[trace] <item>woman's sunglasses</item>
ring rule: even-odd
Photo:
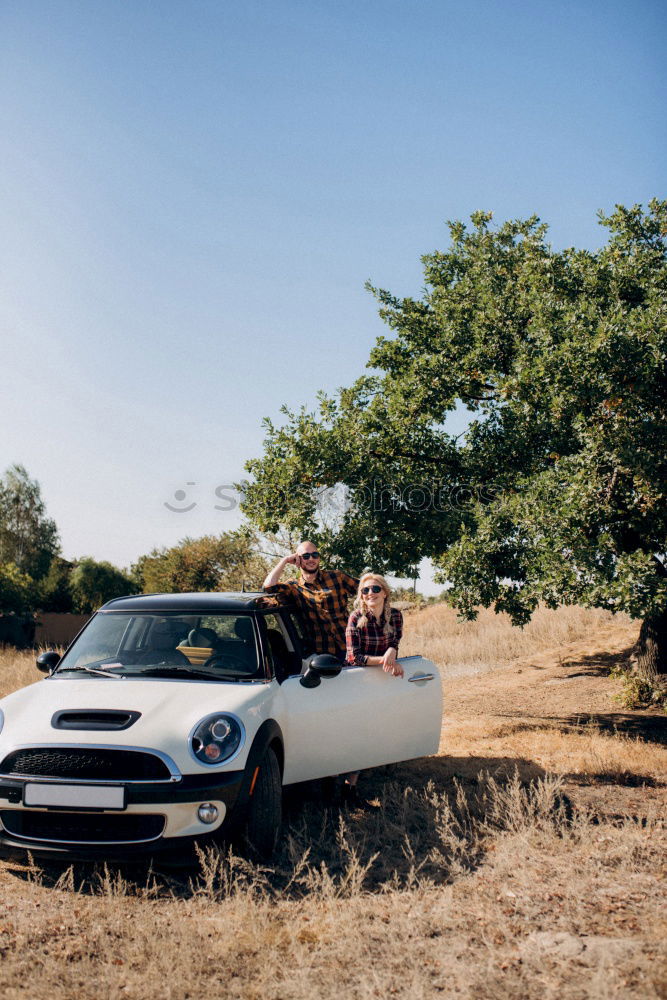
[[[361,592],[363,596],[371,592],[375,594],[381,593],[383,589],[380,585],[374,585],[370,586],[362,587]]]

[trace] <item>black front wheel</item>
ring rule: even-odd
[[[252,794],[249,799],[245,828],[245,839],[252,850],[261,857],[267,858],[272,855],[276,845],[282,818],[282,784],[279,764],[274,750],[269,747],[260,761],[256,778],[253,774]]]

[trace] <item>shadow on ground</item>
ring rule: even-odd
[[[667,716],[649,711],[634,711],[630,713],[618,712],[589,714],[585,713],[561,717],[551,717],[550,721],[565,728],[595,727],[601,731],[628,736],[639,739],[645,742],[667,745]]]
[[[585,713],[567,716],[526,717],[520,713],[510,715],[504,712],[495,718],[513,720],[495,727],[490,735],[494,738],[506,738],[523,733],[547,733],[554,732],[587,734],[600,733],[627,737],[649,743],[667,746],[667,718],[661,714],[637,711],[632,713]],[[613,785],[631,787],[662,788],[667,786],[667,782],[646,774],[623,770],[592,772],[562,772],[561,777],[569,783],[577,785]],[[516,760],[523,781],[540,776],[541,769],[532,761]],[[479,758],[468,758],[471,763],[478,762]],[[499,774],[504,772],[499,758]]]
[[[502,828],[502,804],[497,800],[504,785],[513,789],[512,795],[531,799],[537,778],[547,778],[546,772],[529,760],[507,757],[433,757],[363,772],[359,782],[362,806],[350,808],[341,805],[321,781],[286,788],[283,831],[271,865],[248,862],[224,849],[211,849],[207,857],[155,858],[154,864],[72,865],[35,858],[33,865],[10,864],[4,870],[18,878],[50,888],[74,890],[93,895],[115,894],[190,897],[202,892],[202,878],[222,896],[238,890],[238,879],[244,884],[260,882],[267,891],[296,899],[316,890],[343,896],[359,890],[375,892],[412,887],[420,883],[447,884],[475,870],[483,860],[490,828]],[[563,805],[562,797],[553,801],[554,812]]]
[[[502,737],[522,732],[558,730],[565,732],[597,732],[628,737],[647,743],[667,745],[667,716],[656,710],[636,711],[630,712],[590,713],[578,713],[565,716],[527,716],[520,711],[513,713],[501,713],[495,718],[502,719],[517,720],[498,727],[493,731],[493,737]]]
[[[591,654],[578,654],[572,658],[565,658],[558,663],[561,668],[580,668],[574,672],[564,675],[569,679],[586,676],[608,676],[612,669],[627,664],[635,648],[634,644],[618,652],[606,652],[602,651]]]

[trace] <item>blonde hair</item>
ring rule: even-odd
[[[384,633],[388,638],[392,636],[395,630],[390,621],[392,608],[390,601],[391,599],[391,590],[385,578],[376,573],[369,572],[362,575],[360,579],[357,594],[353,606],[354,611],[361,611],[361,615],[357,622],[357,628],[364,628],[368,623],[366,603],[362,594],[362,588],[370,579],[381,586],[385,595],[385,600],[382,613],[379,624],[382,624]]]

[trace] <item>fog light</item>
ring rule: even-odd
[[[218,818],[219,812],[217,807],[211,803],[204,803],[198,807],[198,817],[201,822],[207,824],[213,824]]]

